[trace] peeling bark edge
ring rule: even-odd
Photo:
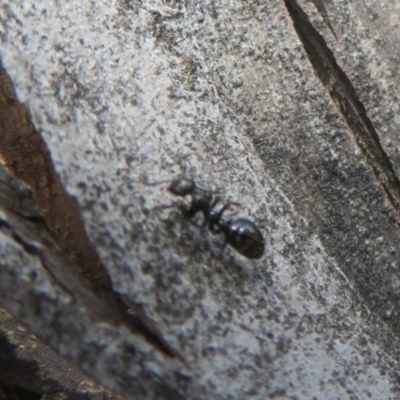
[[[142,325],[134,326],[109,307],[108,301],[97,297],[85,283],[72,273],[69,267],[71,263],[54,241],[44,224],[26,216],[26,198],[17,190],[19,181],[5,170],[0,163],[0,239],[0,246],[3,260],[0,264],[0,301],[5,308],[30,329],[44,342],[65,356],[69,360],[74,361],[99,382],[112,389],[150,399],[183,399],[175,380],[183,381],[183,387],[190,379],[186,371],[187,365],[181,356],[171,350],[152,332],[144,334]],[[155,374],[151,366],[155,363],[159,372]],[[186,368],[182,367],[177,358]]]
[[[16,213],[33,223],[40,224],[70,261],[66,270],[60,275],[76,276],[78,281],[82,282],[87,292],[92,292],[94,297],[107,303],[107,308],[113,311],[115,319],[122,323],[135,334],[140,334],[152,345],[169,357],[176,358],[185,363],[184,358],[167,343],[153,321],[149,320],[140,308],[140,305],[128,304],[132,312],[128,313],[127,306],[113,290],[111,280],[95,249],[86,234],[78,205],[74,198],[69,195],[63,186],[54,168],[50,153],[45,142],[31,121],[29,110],[18,99],[11,80],[0,61],[0,161],[5,164],[0,171],[0,206]],[[19,243],[28,254],[41,256],[41,249],[29,244],[15,231],[12,238]],[[81,285],[76,285],[70,291],[71,295]],[[65,280],[58,278],[58,285]],[[11,171],[13,175],[7,174],[5,170]]]

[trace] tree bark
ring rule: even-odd
[[[73,363],[95,381],[119,395],[136,399],[400,398],[399,385],[400,284],[399,257],[400,166],[398,128],[398,21],[400,10],[393,0],[368,2],[286,0],[274,1],[73,1],[63,4],[50,0],[2,1],[0,16],[0,55],[4,69],[0,77],[0,153],[4,168],[0,168],[0,252],[0,305],[37,336],[52,356]],[[267,246],[262,260],[249,260],[228,247],[221,253],[225,237],[201,228],[201,218],[187,219],[180,212],[164,183],[184,173],[232,205],[225,215],[252,219],[262,231]],[[28,377],[20,383],[15,383],[45,397],[53,394],[38,377]],[[62,394],[73,399],[75,385],[47,372]],[[12,334],[0,322],[0,329],[10,342]]]

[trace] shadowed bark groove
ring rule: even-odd
[[[25,393],[28,399],[41,398],[43,394],[59,394],[61,399],[62,394],[72,400],[81,399],[83,395],[89,400],[96,399],[102,389],[84,375],[80,369],[65,360],[44,344],[28,330],[19,324],[4,310],[0,308],[0,400],[2,387],[8,396],[7,400],[22,399],[22,397],[17,397],[16,393]],[[120,399],[108,392],[103,392],[104,400]]]
[[[0,63],[0,158],[5,167],[17,177],[28,184],[30,188],[24,186],[18,187],[20,204],[16,201],[11,201],[3,195],[0,205],[6,205],[17,213],[33,222],[49,228],[51,236],[66,253],[72,262],[64,264],[58,274],[49,269],[52,276],[74,296],[78,293],[82,283],[81,294],[85,291],[94,291],[87,298],[94,302],[98,299],[105,301],[104,305],[116,323],[122,323],[135,333],[140,333],[146,340],[168,356],[177,357],[183,362],[183,358],[168,345],[152,322],[147,319],[140,307],[131,306],[131,314],[127,314],[127,309],[117,294],[113,292],[110,278],[100,260],[84,229],[79,209],[75,201],[64,189],[55,170],[46,144],[31,122],[28,110],[17,99],[11,81]],[[32,248],[17,234],[13,234],[13,238],[30,254],[40,254],[39,249]],[[31,195],[31,188],[34,201],[27,207],[26,198]],[[80,284],[68,284],[74,275],[73,283],[80,281]],[[34,200],[41,210],[36,209]]]
[[[7,169],[19,179],[25,182],[31,187],[34,198],[38,205],[48,227],[56,237],[58,243],[67,253],[73,262],[70,267],[77,265],[79,271],[75,271],[85,277],[99,293],[111,291],[111,282],[107,273],[101,263],[85,232],[78,207],[74,199],[66,193],[54,169],[50,155],[46,145],[30,120],[29,112],[23,104],[19,102],[14,91],[11,80],[0,64],[0,158]]]
[[[121,329],[121,325],[129,328],[133,337],[138,336],[138,340],[144,337],[145,341],[153,346],[156,351],[170,359],[176,357],[182,359],[162,339],[152,333],[150,329],[131,319],[127,319],[114,305],[96,295],[82,278],[71,272],[70,262],[59,248],[46,228],[35,219],[26,218],[24,210],[30,209],[20,201],[23,196],[25,202],[33,206],[33,202],[28,196],[27,190],[22,197],[20,191],[16,190],[19,186],[15,179],[0,164],[0,232],[4,238],[8,238],[19,247],[36,262],[39,267],[29,279],[33,280],[44,271],[54,291],[68,296],[71,300],[63,302],[68,306],[53,313],[52,295],[47,293],[35,294],[37,298],[23,301],[24,305],[28,302],[30,307],[34,308],[37,315],[35,319],[38,324],[47,317],[52,319],[52,330],[40,338],[48,343],[59,339],[64,335],[70,335],[74,338],[85,333],[87,322],[83,323],[78,315],[78,309],[90,318],[90,325],[97,326],[99,330],[105,325],[115,330],[124,331],[127,335],[127,330]],[[12,290],[12,285],[16,282],[24,279],[24,273],[19,270],[24,267],[24,262],[13,266],[11,277],[4,265],[0,268],[2,289],[0,293],[8,299],[12,297],[7,291],[11,290],[15,293],[16,298],[11,306],[17,314],[18,296],[24,296],[33,286],[33,291],[38,290],[31,282],[25,286],[23,290]],[[155,380],[144,368],[143,377],[137,376],[137,382],[127,381],[125,387],[136,386],[138,391],[144,390],[143,380]],[[127,343],[124,350],[128,359],[133,359],[140,351],[133,343]],[[12,363],[10,350],[1,352],[5,358],[0,364]],[[96,342],[96,338],[91,334],[88,342],[95,342],[101,352],[104,344]],[[157,390],[173,390],[162,382]],[[75,307],[73,311],[65,309],[70,306]],[[65,326],[65,318],[70,319]],[[109,361],[110,369],[114,368]],[[142,362],[136,361],[137,365]]]
[[[320,80],[326,88],[352,132],[355,140],[361,151],[367,164],[371,167],[375,177],[394,209],[397,216],[400,216],[400,182],[395,173],[392,165],[380,142],[379,137],[372,122],[367,115],[365,107],[359,99],[354,87],[344,72],[337,63],[332,52],[328,47],[324,39],[313,26],[296,0],[285,0],[285,4],[292,19],[296,31]]]

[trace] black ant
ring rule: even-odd
[[[220,197],[214,197],[211,191],[200,187],[191,179],[185,176],[181,176],[169,182],[168,191],[174,195],[184,197],[191,194],[191,204],[181,203],[177,205],[186,217],[193,217],[199,212],[203,213],[204,219],[203,226],[208,225],[209,230],[213,233],[223,233],[225,237],[225,242],[235,249],[237,252],[250,259],[258,259],[262,257],[264,252],[264,239],[258,227],[251,221],[244,218],[238,218],[226,220],[222,217],[224,212],[232,203],[228,203],[218,210],[216,210],[216,206],[220,201]]]

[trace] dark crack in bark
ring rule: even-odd
[[[323,0],[311,0],[311,1],[317,9],[319,14],[320,14],[323,19],[325,23],[331,31],[334,37],[337,39],[336,33],[335,32],[333,28],[327,11],[324,4]]]
[[[360,149],[366,162],[372,170],[377,181],[393,207],[397,216],[400,217],[400,182],[395,173],[392,165],[380,142],[379,137],[372,122],[369,118],[365,108],[358,96],[354,87],[344,72],[337,63],[332,52],[323,38],[310,22],[308,17],[296,0],[284,0],[289,13],[292,19],[296,31],[319,78],[328,91],[350,129],[356,142]]]
[[[161,338],[153,333],[152,329],[143,324],[142,320],[136,321],[131,318],[127,319],[108,299],[101,298],[91,289],[89,284],[78,275],[73,273],[74,269],[70,268],[71,262],[57,244],[46,227],[24,216],[24,211],[17,213],[18,198],[20,194],[14,192],[16,185],[6,183],[15,180],[0,163],[0,232],[14,243],[38,263],[38,272],[43,269],[51,289],[56,293],[62,293],[69,296],[71,301],[58,304],[55,299],[36,286],[37,271],[32,272],[26,285],[26,277],[21,270],[23,264],[12,265],[12,275],[9,266],[1,264],[0,269],[3,284],[9,280],[14,284],[25,279],[24,290],[18,292],[18,296],[13,297],[14,292],[1,291],[2,297],[7,296],[5,307],[9,310],[15,310],[29,320],[29,327],[32,323],[32,319],[45,320],[44,314],[50,310],[49,320],[43,324],[49,329],[40,328],[33,331],[46,343],[55,347],[61,337],[84,335],[88,325],[88,320],[83,323],[78,312],[90,319],[90,325],[99,326],[109,325],[111,330],[119,330],[121,325],[129,328],[131,334],[138,339],[138,344],[130,342],[123,342],[124,347],[118,357],[127,357],[120,362],[129,364],[135,356],[140,373],[133,378],[130,371],[126,371],[126,376],[108,360],[108,372],[119,379],[121,392],[145,393],[150,386],[152,393],[156,392],[157,398],[178,399],[182,398],[179,392],[161,376],[155,375],[148,371],[144,361],[149,353],[160,355],[160,359],[185,362],[182,356],[176,352]],[[78,344],[87,351],[92,351],[94,346],[101,351],[104,345],[103,341],[96,342],[95,336],[89,340],[89,350],[84,341]],[[25,307],[27,300],[23,300],[23,306],[21,306],[20,292],[28,293],[30,305]],[[140,344],[143,339],[152,346],[147,347]]]

